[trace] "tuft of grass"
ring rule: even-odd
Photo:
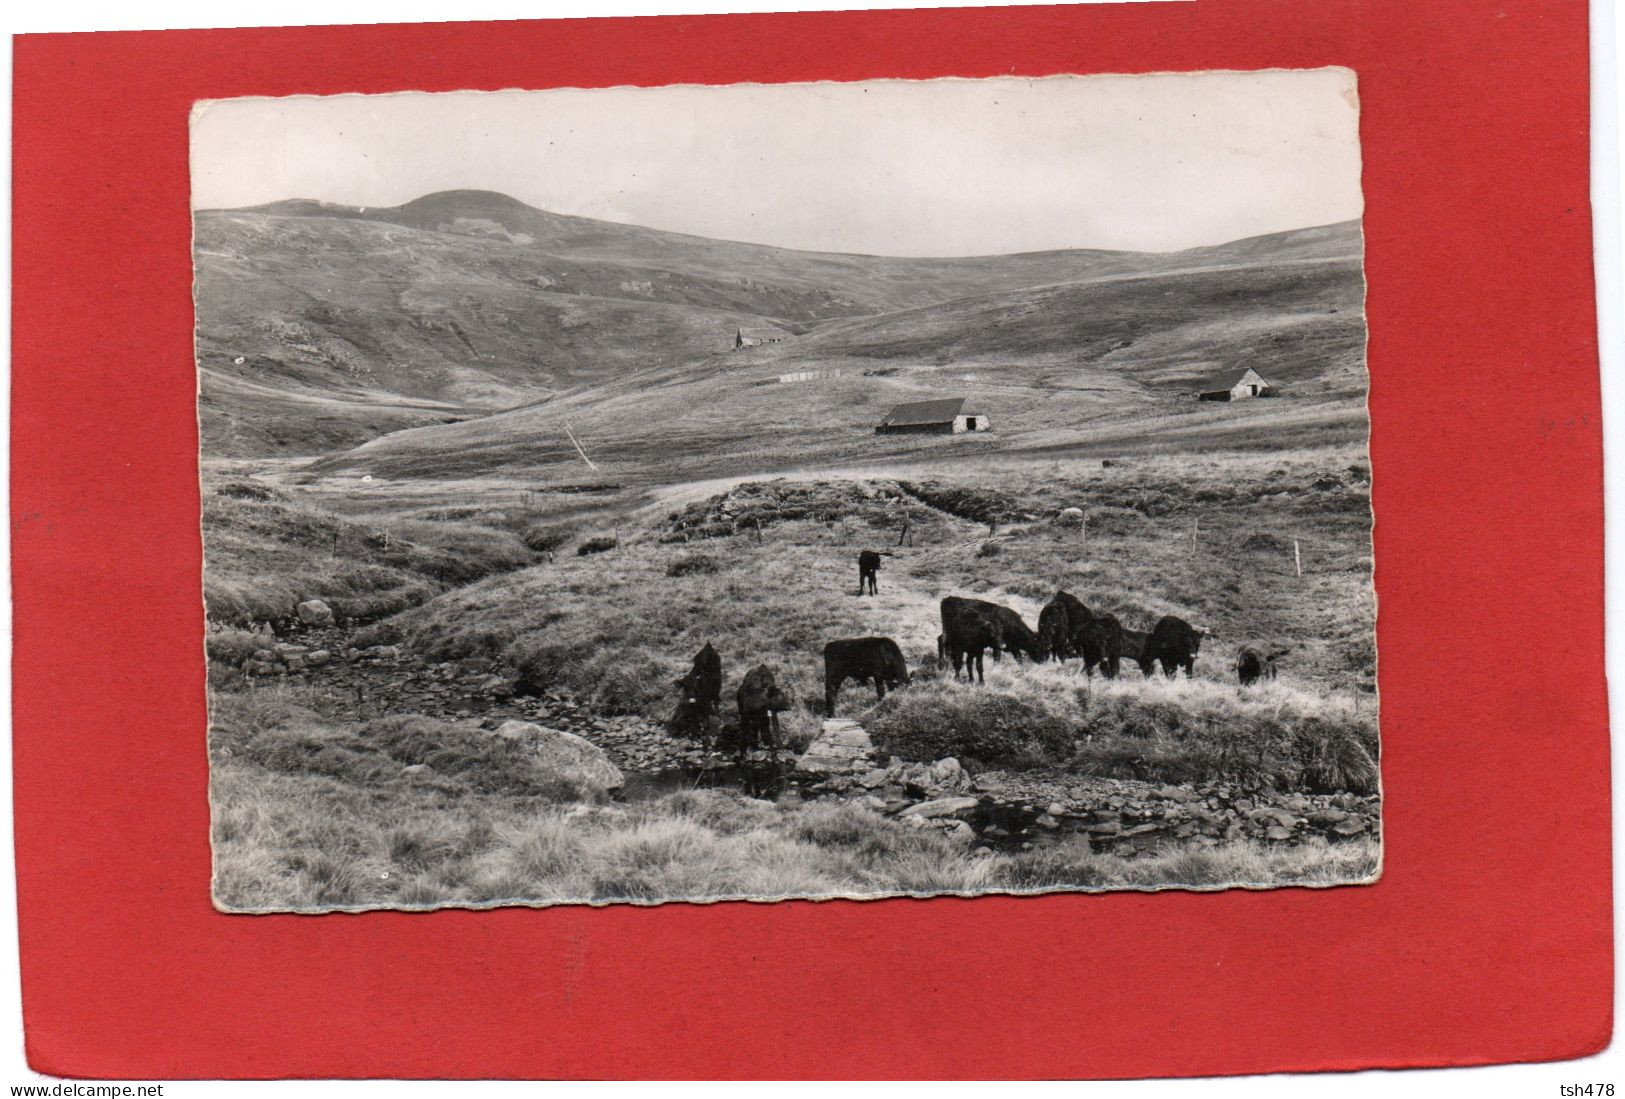
[[[583,541],[577,548],[577,556],[587,556],[606,552],[617,547],[618,539],[608,536],[596,536]]]
[[[1091,851],[1082,838],[1016,856],[972,851],[929,828],[916,828],[853,804],[775,805],[716,790],[682,792],[634,807],[568,807],[503,795],[444,796],[411,787],[385,799],[336,779],[271,772],[234,761],[213,774],[215,897],[230,910],[262,911],[457,905],[586,903],[963,893],[1073,889],[1318,885],[1367,880],[1376,873],[1379,848],[1372,838],[1337,844],[1314,840],[1299,846],[1262,846],[1249,842],[1174,849],[1128,859]]]
[[[1066,843],[1003,859],[992,867],[994,887],[1022,891],[1040,891],[1057,889],[1170,888],[1212,889],[1239,886],[1330,885],[1364,882],[1374,878],[1380,867],[1380,845],[1371,839],[1333,844],[1313,837],[1300,845],[1264,845],[1251,841],[1236,841],[1208,847],[1191,846],[1129,859],[1092,852],[1085,841]]]

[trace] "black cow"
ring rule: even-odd
[[[1236,669],[1241,686],[1249,686],[1261,679],[1276,679],[1276,660],[1290,651],[1290,647],[1276,648],[1264,641],[1254,640],[1244,644],[1238,652],[1236,660]]]
[[[1081,653],[1081,641],[1085,628],[1094,617],[1090,609],[1074,596],[1064,590],[1058,590],[1050,602],[1065,607],[1071,632],[1070,646],[1074,654]]]
[[[1104,677],[1114,679],[1118,676],[1124,648],[1124,630],[1117,618],[1110,614],[1102,614],[1092,618],[1083,631],[1080,648],[1085,665],[1086,674],[1091,674],[1098,667]]]
[[[862,596],[866,593],[873,595],[878,594],[877,587],[877,575],[881,562],[881,554],[871,550],[864,550],[858,555],[859,581],[858,596]]]
[[[739,719],[735,748],[740,756],[750,749],[766,746],[776,750],[779,742],[777,713],[790,708],[790,698],[777,685],[773,671],[765,665],[759,665],[746,674],[736,694]]]
[[[1070,656],[1085,656],[1090,647],[1088,640],[1088,627],[1095,617],[1090,609],[1078,599],[1064,590],[1058,590],[1039,615],[1039,634],[1056,660],[1063,660]]]
[[[1044,644],[1057,661],[1064,661],[1069,655],[1075,655],[1072,640],[1073,635],[1066,607],[1052,600],[1041,609],[1038,620],[1038,635]]]
[[[909,683],[910,677],[903,654],[894,640],[882,636],[830,641],[824,648],[826,695],[826,715],[834,716],[839,691],[846,680],[873,683],[877,693],[877,701],[883,700],[888,688],[895,690]]]
[[[718,726],[722,680],[721,659],[709,641],[695,657],[690,671],[675,683],[681,693],[681,699],[666,727],[670,734],[705,741],[714,740]]]
[[[1165,675],[1172,678],[1181,667],[1189,678],[1193,673],[1193,666],[1200,647],[1202,634],[1181,618],[1169,615],[1160,619],[1150,632],[1138,657],[1138,662],[1143,673],[1149,678],[1154,664],[1160,664]]]
[[[1042,663],[1048,656],[1048,649],[1040,637],[1027,627],[1015,611],[987,601],[963,597],[951,596],[943,599],[940,607],[943,629],[938,650],[951,661],[957,678],[962,664],[969,680],[973,666],[979,682],[985,682],[983,655],[989,649],[998,661],[1001,650],[1028,656],[1036,663]]]
[[[1120,659],[1125,659],[1138,663],[1150,636],[1149,631],[1136,630],[1126,627],[1120,627],[1115,655]]]

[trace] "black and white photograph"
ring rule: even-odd
[[[1382,829],[1358,93],[1351,70],[1308,70],[254,98],[199,102],[190,125],[214,905],[239,913],[1363,885],[1381,875]]]

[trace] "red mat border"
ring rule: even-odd
[[[1563,1059],[1599,1050],[1612,1032],[1609,776],[1603,672],[1601,454],[1588,198],[1587,27],[1583,1],[1205,0],[1186,4],[22,36],[15,47],[12,485],[16,840],[27,1055],[44,1072],[122,1078],[313,1076],[560,1077],[1143,1076]],[[372,91],[1326,66],[1357,71],[1363,115],[1387,850],[1384,879],[1370,888],[1211,895],[1128,895],[307,917],[225,917],[209,906],[186,115],[195,98]]]

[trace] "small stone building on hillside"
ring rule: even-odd
[[[1250,367],[1238,376],[1231,372],[1211,378],[1202,383],[1197,395],[1202,401],[1227,401],[1278,396],[1275,387]]]
[[[895,406],[875,428],[877,434],[954,434],[990,430],[990,423],[987,417],[970,406],[967,398],[957,397],[906,403]]]
[[[787,338],[788,333],[778,329],[759,327],[741,327],[736,330],[734,346],[735,350],[780,342]]]

